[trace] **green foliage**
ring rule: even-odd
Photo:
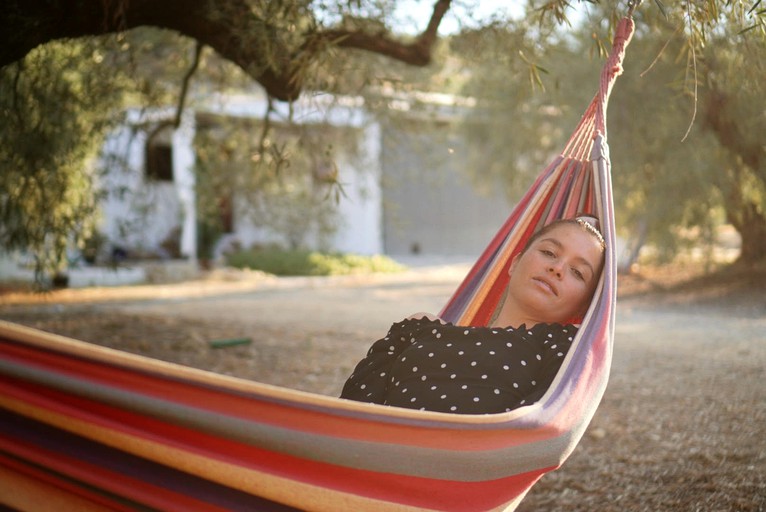
[[[692,117],[693,98],[677,79],[681,69],[671,57],[681,51],[682,38],[672,38],[666,50],[668,58],[660,58],[644,78],[640,75],[652,61],[665,42],[659,37],[643,37],[634,41],[629,49],[631,59],[613,94],[608,118],[616,201],[624,235],[630,237],[630,230],[643,225],[648,231],[648,239],[659,251],[660,259],[669,259],[683,247],[684,239],[680,235],[693,226],[705,227],[698,234],[712,232],[712,223],[720,222],[721,218],[710,215],[710,211],[720,211],[720,197],[711,185],[711,180],[721,165],[722,153],[713,136],[696,127],[683,142]]]
[[[92,160],[96,155],[106,129],[110,125],[114,99],[109,95],[110,81],[100,75],[101,53],[88,41],[49,44],[30,53],[24,61],[0,70],[0,110],[3,120],[0,127],[0,245],[5,251],[26,250],[35,257],[37,271],[52,274],[65,266],[67,250],[71,243],[80,244],[93,230],[98,197]]]
[[[240,62],[241,69],[226,63],[207,48],[198,69],[198,97],[247,88],[263,69],[290,70],[292,80],[304,89],[365,96],[365,106],[394,121],[399,112],[391,108],[405,94],[427,91],[461,94],[477,103],[462,132],[475,150],[471,156],[477,182],[501,182],[515,197],[565,139],[594,90],[600,61],[585,58],[602,54],[617,19],[626,12],[624,3],[550,1],[530,2],[521,20],[486,20],[436,46],[433,64],[420,69],[375,54],[375,44],[366,52],[341,48],[322,38],[317,48],[307,44],[322,29],[343,28],[386,37],[381,48],[412,37],[395,35],[392,1],[250,2],[244,17],[241,3],[216,2],[201,24],[230,23],[231,45],[245,44],[229,56],[249,55],[253,66]],[[764,117],[756,107],[764,98],[766,12],[760,0],[664,2],[656,1],[643,3],[635,12],[637,32],[629,51],[626,74],[617,85],[610,112],[615,184],[621,225],[647,224],[657,244],[671,249],[683,226],[706,224],[724,206],[729,219],[763,215],[766,177],[762,145]],[[90,236],[96,223],[97,177],[91,163],[108,128],[119,121],[125,103],[146,107],[176,105],[196,42],[169,31],[143,28],[110,36],[49,43],[34,50],[23,60],[0,69],[0,246],[5,251],[24,250],[35,256],[38,269],[53,273],[65,264],[67,248]],[[220,200],[241,193],[255,223],[283,232],[295,248],[309,235],[328,236],[337,225],[328,197],[342,192],[337,180],[318,185],[313,171],[328,164],[309,161],[309,155],[331,162],[334,148],[295,134],[288,140],[256,127],[201,146],[199,170],[200,210],[206,225],[216,226]],[[715,129],[707,115],[711,97],[727,99],[722,104],[735,129]],[[239,21],[252,17],[263,22],[261,31]],[[116,19],[131,5],[119,1],[114,7]],[[735,132],[740,145],[721,135]],[[652,68],[643,78],[635,71]]]
[[[610,132],[617,135],[611,139],[617,202],[622,205],[623,220],[630,226],[648,224],[652,241],[669,257],[695,232],[694,244],[709,244],[717,224],[731,221],[743,239],[743,254],[760,254],[765,256],[762,226],[766,223],[766,204],[761,193],[766,185],[766,159],[760,134],[766,132],[766,119],[756,107],[766,92],[763,80],[765,47],[762,40],[747,40],[739,36],[708,36],[704,51],[698,52],[683,35],[666,30],[638,34],[629,48],[629,66],[616,88],[610,111]],[[748,222],[735,222],[747,211]]]
[[[272,124],[210,117],[198,130],[195,142],[197,153],[196,172],[198,213],[210,223],[215,224],[222,202],[232,206],[241,220],[246,219],[256,226],[266,228],[274,234],[284,238],[288,246],[294,249],[315,243],[321,247],[335,233],[340,224],[336,208],[338,196],[342,191],[334,161],[334,151],[343,148],[346,155],[353,155],[356,148],[356,132],[336,129],[328,125],[307,126],[279,123]]]
[[[34,50],[23,60],[0,70],[0,112],[4,121],[0,125],[0,248],[7,252],[20,251],[32,256],[39,278],[66,269],[68,253],[75,249],[84,249],[87,241],[98,235],[99,201],[104,192],[99,187],[100,170],[97,161],[106,133],[122,121],[125,104],[137,104],[147,107],[172,104],[177,100],[181,75],[190,58],[190,43],[167,31],[152,29],[139,29],[121,35],[49,43]],[[214,58],[208,67],[213,78],[220,67]],[[114,161],[103,163],[114,168]]]
[[[476,100],[476,108],[468,111],[458,131],[471,148],[469,168],[477,181],[501,183],[511,199],[518,199],[541,169],[563,145],[595,89],[593,69],[597,67],[581,57],[568,43],[551,39],[547,50],[538,44],[539,33],[524,20],[484,28],[454,37],[450,45],[464,63],[470,76],[461,93]],[[575,67],[572,60],[576,55],[579,62]]]
[[[744,207],[751,220],[754,211],[766,211],[763,206],[751,207],[756,197],[762,202],[765,174],[763,163],[750,164],[751,172],[736,171],[748,160],[761,163],[753,154],[763,154],[761,134],[766,132],[763,113],[753,106],[763,103],[764,41],[707,35],[705,52],[699,52],[687,36],[662,22],[653,30],[639,23],[637,32],[627,52],[624,73],[615,86],[609,108],[608,125],[618,226],[628,240],[647,238],[659,251],[659,257],[667,259],[688,244],[709,243],[716,226]],[[466,85],[465,94],[477,98],[478,107],[466,120],[460,132],[471,142],[475,179],[498,180],[507,186],[512,197],[517,197],[537,172],[560,150],[598,87],[598,80],[603,62],[595,42],[609,40],[608,26],[595,21],[577,28],[565,39],[549,38],[545,51],[534,44],[536,38],[523,21],[463,35],[469,45],[457,40],[454,48],[469,59],[472,79]],[[719,109],[726,128],[717,131],[710,121],[713,107]],[[511,58],[511,47],[525,52],[525,59]],[[529,68],[530,62],[548,72],[535,76]],[[754,175],[760,175],[761,183],[753,183]],[[726,101],[709,101],[722,96]]]
[[[286,250],[271,247],[237,252],[227,256],[227,264],[236,268],[246,268],[259,270],[277,275],[290,276],[322,276],[375,273],[391,273],[403,271],[404,267],[388,257],[380,255],[366,256],[352,254],[319,252],[306,250]]]

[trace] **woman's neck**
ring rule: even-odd
[[[520,313],[520,308],[517,308],[510,299],[507,288],[499,305],[489,323],[489,327],[497,327],[504,328],[511,327],[515,329],[523,325],[530,327],[540,322],[536,319],[530,318]]]
[[[516,316],[505,316],[501,313],[495,318],[493,318],[489,325],[491,327],[506,328],[511,327],[516,329],[522,326],[530,327],[537,324],[537,321]]]

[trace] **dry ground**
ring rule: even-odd
[[[649,269],[620,279],[614,363],[607,393],[582,442],[563,468],[542,478],[522,504],[520,511],[766,511],[766,271],[730,271],[700,278],[694,268]],[[222,373],[335,396],[355,363],[391,322],[416,311],[437,311],[452,291],[465,270],[447,267],[397,276],[370,278],[288,280],[254,279],[234,281],[219,277],[199,283],[114,290],[67,290],[39,297],[23,293],[0,295],[0,318],[104,345]],[[252,339],[250,344],[212,349],[210,341],[245,337]]]

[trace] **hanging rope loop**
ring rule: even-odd
[[[622,65],[625,54],[625,50],[633,35],[635,27],[632,17],[628,16],[620,20],[616,29],[611,52],[602,70],[595,117],[597,131],[605,136],[606,134],[606,107],[612,87],[617,77],[622,73],[623,69]]]
[[[632,18],[634,10],[637,8],[641,5],[642,1],[643,0],[628,0],[628,10],[626,16],[627,17]]]

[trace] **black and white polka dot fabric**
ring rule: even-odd
[[[523,326],[517,329],[506,328],[465,327],[422,318],[406,320],[393,324],[386,337],[374,343],[365,358],[359,362],[343,389],[341,398],[408,408],[462,414],[481,414],[505,412],[539,400],[555,377],[577,331],[574,325],[538,324],[529,329]]]

